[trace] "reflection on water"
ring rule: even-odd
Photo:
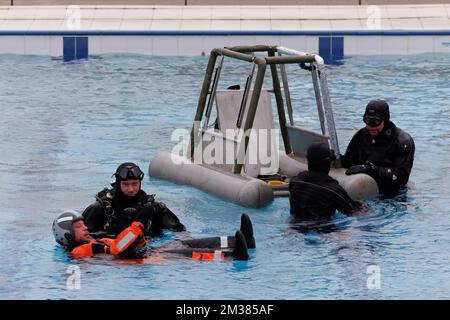
[[[290,229],[295,230],[301,233],[306,234],[309,232],[325,233],[329,233],[341,230],[348,224],[348,220],[342,219],[341,221],[334,219],[329,220],[303,221],[299,219],[290,218],[288,222]]]

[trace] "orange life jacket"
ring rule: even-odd
[[[131,257],[137,249],[145,247],[146,243],[144,236],[143,225],[139,222],[133,222],[131,226],[122,231],[115,239],[108,238],[104,238],[97,240],[93,240],[88,243],[81,244],[70,251],[71,255],[78,258],[88,256],[93,256],[96,254],[112,254],[121,257]]]
[[[131,226],[122,231],[115,239],[108,238],[104,238],[97,240],[93,240],[88,243],[81,244],[70,251],[71,255],[77,258],[92,256],[96,254],[111,254],[123,258],[136,258],[135,250],[146,247],[146,241],[144,237],[144,229],[142,223],[138,222],[133,222]],[[176,250],[177,252],[186,254],[187,253],[195,260],[209,261],[216,260],[225,260],[225,254],[223,251],[205,248],[194,248],[196,249]],[[139,257],[144,258],[141,254]]]

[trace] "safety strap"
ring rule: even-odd
[[[225,254],[220,250],[216,250],[213,252],[205,252],[193,251],[192,253],[192,257],[194,260],[209,261],[220,261],[224,260],[225,256]]]
[[[228,236],[221,236],[220,239],[220,248],[228,248]]]

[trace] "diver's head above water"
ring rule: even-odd
[[[390,115],[389,106],[384,100],[372,100],[367,104],[363,119],[363,120],[366,125],[366,129],[372,137],[376,136],[388,127],[390,119]]]
[[[120,164],[114,175],[116,180],[117,191],[121,192],[124,196],[132,198],[136,196],[139,192],[141,188],[141,182],[144,176],[144,174],[139,167],[135,164],[130,162]]]
[[[333,151],[329,147],[327,143],[321,142],[314,142],[308,147],[307,151],[308,169],[309,171],[322,172],[328,174],[331,166],[331,162],[336,159]]]

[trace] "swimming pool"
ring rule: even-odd
[[[192,122],[208,57],[181,57],[177,59],[136,55],[105,55],[85,61],[67,63],[42,56],[2,55],[0,61],[1,149],[0,168],[0,299],[339,299],[450,298],[450,219],[448,215],[450,112],[450,55],[436,55],[428,62],[428,55],[351,57],[342,65],[329,68],[330,93],[335,109],[335,119],[342,152],[355,131],[362,125],[362,113],[367,102],[373,98],[385,98],[391,106],[391,119],[415,138],[416,158],[411,178],[416,186],[405,195],[387,201],[371,200],[368,212],[352,218],[337,214],[334,220],[336,231],[300,233],[288,226],[289,206],[286,198],[277,198],[273,204],[263,209],[245,209],[195,189],[145,177],[142,187],[168,205],[180,218],[194,237],[232,234],[238,228],[240,214],[247,211],[253,220],[257,245],[248,262],[196,262],[189,259],[172,259],[162,264],[125,264],[103,257],[72,261],[55,243],[51,231],[51,223],[56,214],[65,209],[81,210],[94,200],[94,194],[108,183],[111,175],[119,163],[130,160],[146,169],[151,158],[162,150],[170,150],[174,144],[170,139],[173,128],[189,128]],[[81,275],[81,290],[71,290],[66,284],[72,266],[79,267]],[[380,269],[380,289],[368,287],[368,271],[373,264]],[[159,245],[177,236],[169,233],[153,244]],[[315,127],[312,118],[303,120]],[[238,81],[240,74],[230,70]]]

